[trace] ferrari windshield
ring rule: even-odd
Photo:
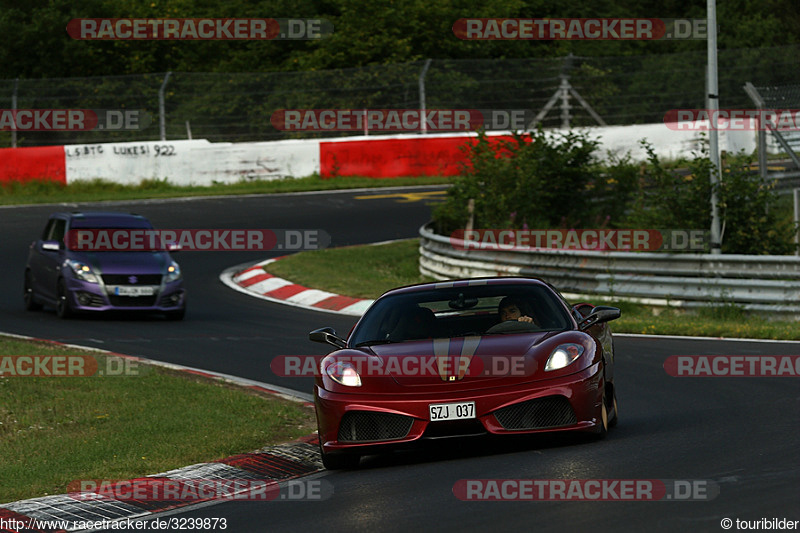
[[[432,338],[564,330],[572,327],[571,319],[561,299],[546,286],[534,284],[489,284],[432,289],[385,296],[378,300],[364,316],[350,338],[350,346],[369,345]],[[506,309],[501,316],[501,307]]]

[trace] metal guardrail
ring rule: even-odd
[[[769,256],[580,251],[576,250],[530,249],[485,250],[469,249],[464,241],[436,234],[426,225],[420,228],[420,273],[439,279],[449,279],[466,277],[519,275],[543,278],[571,297],[602,296],[657,305],[700,307],[712,305],[734,304],[749,310],[789,316],[800,320],[800,256]]]

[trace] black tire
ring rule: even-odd
[[[31,273],[28,269],[25,273],[24,290],[24,303],[26,311],[37,311],[42,309],[42,304],[36,301],[32,286]]]
[[[612,407],[613,415],[609,422],[609,428],[612,428],[618,425],[618,409],[617,405],[616,394],[614,390],[612,402]]]
[[[342,454],[326,454],[323,450],[320,442],[320,453],[324,467],[329,470],[341,470],[354,469],[358,467],[360,460],[360,455],[356,454],[340,453]]]
[[[56,313],[59,318],[66,319],[71,317],[74,313],[70,304],[66,288],[66,284],[63,278],[58,280],[56,306]]]
[[[595,429],[594,440],[602,440],[607,436],[609,427],[609,417],[607,405],[607,399],[604,393],[601,403],[600,422]]]

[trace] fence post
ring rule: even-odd
[[[427,134],[427,126],[424,117],[426,109],[425,79],[426,74],[431,62],[431,58],[427,58],[418,79],[420,108],[421,115],[420,119],[421,127],[421,134]]]
[[[160,137],[161,141],[166,141],[165,124],[165,91],[168,80],[172,73],[171,71],[166,73],[164,80],[159,90],[159,115]]]
[[[560,91],[561,99],[561,129],[570,129],[570,111],[571,107],[569,103],[570,94],[569,91],[570,86],[567,75],[561,75]]]
[[[755,120],[755,125],[757,129],[757,145],[759,172],[760,177],[764,180],[767,178],[767,132],[765,127],[760,118]],[[749,80],[743,87],[748,95],[755,104],[760,113],[764,108],[764,102],[757,90]],[[759,113],[759,117],[762,115]]]
[[[560,76],[560,86],[559,88],[561,100],[561,129],[570,129],[570,111],[571,107],[569,102],[571,85],[569,81],[569,73],[572,68],[574,55],[571,53],[565,57]]]

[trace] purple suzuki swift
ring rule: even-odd
[[[184,318],[186,297],[180,267],[171,257],[168,251],[161,249],[137,251],[87,251],[76,249],[66,237],[76,230],[153,230],[153,225],[141,215],[107,212],[75,212],[52,214],[39,240],[33,242],[30,247],[24,278],[24,302],[27,310],[39,310],[44,304],[54,306],[59,317],[66,318],[78,312],[96,312],[117,310],[161,313],[174,320]]]

